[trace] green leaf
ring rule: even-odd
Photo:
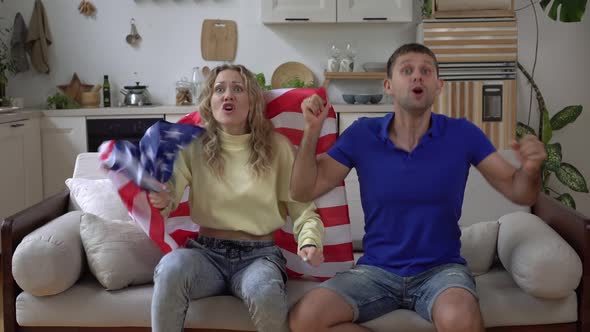
[[[528,135],[528,134],[536,136],[534,129],[527,125],[521,122],[518,122],[517,124],[516,131],[516,135],[518,139],[520,139],[526,135]]]
[[[556,197],[557,200],[561,202],[565,205],[574,209],[576,209],[576,205],[575,201],[571,195],[567,193],[566,193]]]
[[[571,105],[566,107],[557,113],[551,118],[550,122],[553,130],[558,130],[566,126],[567,124],[572,123],[576,120],[581,113],[583,108],[582,105]]]
[[[255,75],[255,77],[261,87],[264,87],[266,84],[265,75],[263,73],[259,73]]]
[[[552,137],[552,133],[554,131],[552,130],[548,111],[545,109],[542,110],[543,123],[541,137],[541,139],[544,144],[548,144]]]
[[[548,170],[554,172],[558,172],[560,168],[562,157],[561,147],[560,143],[556,143],[552,144],[548,144],[545,146],[547,155],[547,160],[545,161],[545,165]]]
[[[559,17],[559,21],[564,22],[580,22],[584,14],[586,7],[587,0],[542,0],[540,4],[543,10],[547,10],[547,6],[552,2],[551,7],[547,13],[548,17],[554,20],[557,20],[557,16],[558,8],[560,13]]]
[[[578,192],[583,192],[588,193],[587,185],[585,179],[581,173],[572,165],[567,163],[562,163],[556,175],[560,182],[561,182],[567,186],[571,189]]]

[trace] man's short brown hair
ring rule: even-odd
[[[439,74],[438,62],[435,55],[430,48],[418,43],[409,43],[401,46],[392,54],[388,60],[387,65],[387,77],[390,78],[392,77],[392,70],[394,66],[397,59],[401,56],[410,53],[421,53],[430,56],[433,60],[436,68],[437,78]]]

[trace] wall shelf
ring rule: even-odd
[[[322,86],[327,87],[331,80],[382,80],[386,78],[386,72],[332,72],[324,71],[325,80]]]

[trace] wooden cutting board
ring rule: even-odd
[[[205,19],[202,24],[201,47],[202,58],[206,60],[234,61],[237,48],[237,26],[235,21],[229,20],[217,20]]]

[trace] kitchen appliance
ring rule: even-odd
[[[152,105],[149,93],[146,85],[141,85],[137,81],[135,86],[124,86],[120,91],[124,96],[123,106],[139,106]]]
[[[432,16],[436,18],[460,18],[507,17],[515,17],[514,0],[432,0]]]
[[[164,120],[164,116],[144,116],[134,117],[129,116],[123,117],[87,117],[86,121],[87,143],[87,152],[98,152],[98,147],[104,142],[110,140],[127,140],[137,145],[145,134],[148,128],[160,120]]]
[[[498,149],[508,149],[516,131],[516,93],[517,27],[515,19],[495,18],[493,19],[446,19],[426,20],[419,26],[417,39],[432,50],[435,54],[439,63],[439,77],[445,81],[445,86],[433,104],[433,112],[459,118],[463,117],[471,121],[481,129]]]

